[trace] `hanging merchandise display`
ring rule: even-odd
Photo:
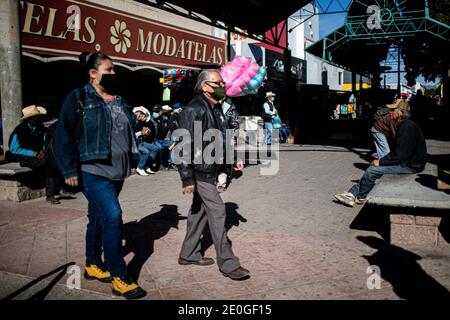
[[[171,91],[169,87],[165,87],[167,88],[164,88],[163,92],[162,101],[170,101],[171,93]]]
[[[256,62],[252,62],[249,57],[236,56],[234,59],[224,66],[222,68],[220,72],[226,84],[226,94],[231,97],[243,96],[250,94],[255,94],[260,86],[262,85],[266,77],[266,68],[259,66]]]
[[[194,70],[172,69],[165,69],[163,72],[163,87],[172,87],[172,88],[180,85],[181,81],[189,77],[195,76],[198,72]]]

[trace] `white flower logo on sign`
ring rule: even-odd
[[[131,33],[129,29],[127,29],[127,24],[123,21],[115,20],[115,25],[110,27],[111,34],[110,41],[114,46],[115,51],[118,53],[126,54],[127,50],[127,49],[131,47],[131,39],[130,41]]]

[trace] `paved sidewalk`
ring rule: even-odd
[[[444,250],[427,248],[400,248],[387,245],[376,232],[354,229],[355,219],[362,215],[361,207],[348,208],[332,202],[333,195],[346,189],[362,174],[361,170],[367,162],[363,160],[368,149],[313,145],[282,145],[280,155],[280,170],[276,176],[260,176],[261,165],[248,167],[242,177],[235,180],[223,196],[227,206],[227,225],[235,253],[241,260],[242,265],[251,271],[251,278],[245,281],[233,281],[221,275],[216,266],[181,266],[177,264],[178,253],[185,234],[186,216],[191,200],[191,195],[182,195],[178,172],[165,171],[149,177],[133,176],[127,180],[120,198],[124,212],[126,260],[139,277],[139,284],[149,293],[145,299],[157,300],[164,299],[406,299],[411,298],[450,297],[450,253]],[[87,203],[80,193],[76,200],[63,200],[62,205],[50,206],[42,198],[20,204],[0,201],[0,297],[4,297],[21,287],[26,281],[43,275],[69,262],[74,262],[82,268],[84,264],[84,236],[87,219],[85,215]],[[51,291],[46,299],[112,299],[110,285],[81,279],[81,290],[71,290],[64,287],[69,275],[65,275]],[[368,289],[368,265],[377,265],[381,270],[380,289]],[[429,145],[429,151],[448,154],[449,143],[433,141]],[[207,256],[215,257],[214,248],[207,249]],[[54,275],[45,280],[51,281]]]

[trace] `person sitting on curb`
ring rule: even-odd
[[[423,171],[426,163],[426,156],[427,152],[425,140],[422,131],[417,124],[410,120],[409,106],[403,103],[398,99],[392,104],[386,106],[390,109],[389,113],[393,121],[398,123],[398,130],[395,150],[380,159],[373,160],[370,167],[366,171],[358,183],[352,186],[348,192],[335,195],[335,199],[342,204],[352,207],[356,204],[364,204],[367,196],[374,186],[376,179],[380,178],[383,174],[413,174]]]
[[[14,162],[20,162],[21,167],[28,167],[36,171],[45,172],[46,201],[52,204],[60,204],[60,202],[55,196],[59,194],[62,182],[59,176],[59,172],[55,164],[49,158],[48,146],[45,145],[45,128],[42,122],[42,116],[47,114],[47,110],[40,106],[32,105],[25,107],[22,111],[23,117],[20,119],[21,123],[15,128],[10,137],[9,142],[9,146],[10,160]]]

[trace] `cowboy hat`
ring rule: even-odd
[[[410,111],[410,107],[408,101],[401,99],[395,99],[393,103],[391,104],[387,104],[386,107],[390,109],[394,109],[398,108],[403,111]]]
[[[268,93],[267,91],[265,98],[273,97],[277,95],[271,91],[269,91]]]
[[[168,105],[164,105],[160,108],[162,109],[163,113],[172,111],[172,108]]]
[[[22,109],[22,111],[23,117],[19,120],[21,121],[34,117],[43,115],[47,114],[47,110],[43,107],[34,105],[30,105]]]
[[[137,112],[141,112],[142,113],[147,117],[146,122],[150,121],[150,114],[149,110],[142,106],[139,106],[132,109],[133,113]]]

